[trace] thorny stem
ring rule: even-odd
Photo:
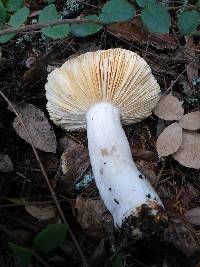
[[[69,19],[55,20],[44,23],[39,23],[31,25],[28,25],[17,28],[9,28],[1,30],[0,31],[0,36],[7,34],[14,33],[18,33],[32,31],[39,30],[46,27],[59,25],[68,24],[87,24],[89,23],[96,24],[104,26],[108,25],[102,21],[98,20],[94,20],[81,18],[78,17],[74,19]],[[200,9],[199,6],[194,5],[190,5],[183,8],[190,10],[198,10]],[[170,10],[175,11],[180,9],[184,7],[183,6],[180,6],[176,7],[169,7],[168,10]],[[140,14],[137,14],[134,18],[140,16]]]
[[[75,19],[69,19],[55,20],[44,23],[39,23],[31,25],[24,26],[17,28],[11,28],[5,29],[0,31],[0,36],[3,35],[11,33],[17,33],[30,31],[39,30],[46,27],[59,25],[66,24],[83,24],[90,23],[95,24],[104,25],[106,24],[98,20],[85,19],[77,18]]]
[[[41,171],[44,177],[50,191],[53,199],[61,217],[63,221],[67,227],[70,235],[73,241],[76,246],[79,253],[81,257],[84,267],[89,267],[89,266],[82,250],[78,242],[69,225],[65,217],[59,202],[57,197],[50,182],[46,171],[41,161],[38,153],[35,147],[31,136],[29,132],[20,115],[9,100],[0,89],[0,94],[2,97],[7,103],[11,108],[14,113],[15,113],[24,129],[30,141],[30,143],[36,158],[41,169]]]

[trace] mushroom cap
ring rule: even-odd
[[[121,48],[115,48],[117,49],[102,50],[86,53],[71,59],[66,62],[60,67],[51,72],[48,77],[48,81],[45,86],[46,90],[46,96],[48,101],[47,106],[51,119],[57,124],[68,130],[78,130],[86,127],[86,113],[96,102],[109,102],[120,109],[121,115],[122,123],[127,124],[134,123],[148,117],[159,100],[160,88],[149,67],[145,60],[135,53]]]

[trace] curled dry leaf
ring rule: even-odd
[[[182,128],[189,130],[196,130],[200,129],[200,112],[198,111],[194,112],[192,112],[184,115],[180,120],[180,124]]]
[[[174,38],[170,35],[168,33],[164,34],[150,33],[146,28],[143,23],[141,19],[136,17],[133,21],[129,22],[120,22],[114,23],[108,26],[108,30],[112,33],[117,35],[117,36],[125,39],[129,41],[138,41],[143,43],[147,43],[157,48],[158,49],[176,49],[177,45],[177,44]]]
[[[196,207],[198,208],[194,208],[188,211],[184,214],[188,221],[193,224],[198,225],[200,225],[200,207]]]
[[[175,97],[173,95],[169,94],[160,98],[160,100],[153,111],[155,114],[157,116],[162,119],[167,120],[180,120],[184,114],[184,110],[182,106],[182,103]]]
[[[111,214],[107,211],[102,201],[103,200],[95,199],[90,199],[79,196],[76,200],[75,207],[77,211],[77,217],[78,221],[83,229],[87,235],[92,237],[95,238],[100,238],[104,236],[105,230],[105,225],[103,224],[112,224],[112,218]]]
[[[55,134],[46,117],[42,111],[38,108],[31,104],[24,104],[19,107],[17,107],[17,109],[21,116],[24,123],[32,138],[35,147],[46,152],[50,152],[55,153],[57,145],[56,138]],[[16,117],[13,122],[13,126],[18,135],[27,142],[30,143],[29,137],[27,135],[21,123],[17,117]]]
[[[26,211],[34,217],[38,219],[39,220],[47,220],[53,218],[55,218],[57,214],[56,208],[53,206],[46,206],[36,205],[38,206],[34,205],[25,205],[25,207]]]
[[[160,156],[167,156],[176,152],[179,148],[181,144],[182,140],[182,129],[179,124],[175,122],[176,123],[174,123],[170,125],[166,128],[164,130],[159,136],[156,143],[156,148],[159,155]]]
[[[196,132],[193,132],[183,131],[183,134],[182,143],[179,149],[176,153],[173,154],[174,159],[178,161],[181,164],[187,167],[192,168],[199,169],[200,167],[200,134]]]
[[[64,138],[65,140],[61,142],[65,143],[65,152],[62,154],[61,159],[62,172],[67,176],[73,176],[76,180],[80,178],[87,169],[89,166],[89,156],[87,148],[77,143],[71,139],[67,138]]]
[[[11,160],[9,156],[5,154],[5,155],[0,153],[0,172],[12,172],[13,170],[13,165]]]

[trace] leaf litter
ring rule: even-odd
[[[42,151],[56,153],[57,143],[55,134],[44,113],[38,108],[31,104],[23,104],[19,106],[17,106],[17,109],[24,122],[25,125],[33,141],[34,146]],[[16,117],[13,122],[13,126],[17,134],[23,139],[30,144],[30,140],[25,131],[23,126],[17,117]]]
[[[167,156],[172,155],[174,159],[184,166],[191,168],[200,169],[200,134],[194,131],[200,129],[200,113],[199,111],[188,113],[184,115],[184,110],[180,101],[175,97],[170,94],[169,95],[163,96],[154,110],[154,112],[159,118],[172,121],[174,120],[178,121],[171,124],[162,131],[157,140],[156,147],[159,156]],[[192,130],[194,132],[186,131],[188,130]]]
[[[159,156],[167,156],[176,152],[179,148],[182,142],[182,129],[180,125],[176,122],[174,123],[171,124],[171,125],[164,129],[164,130],[159,136],[157,140],[156,147],[157,151]]]
[[[13,170],[13,164],[10,158],[7,154],[1,154],[0,152],[0,172],[12,172]]]
[[[132,151],[134,159],[144,174],[156,187],[164,203],[169,203],[166,207],[169,217],[169,223],[167,227],[167,246],[160,254],[159,245],[153,246],[146,243],[127,242],[121,237],[112,245],[112,249],[106,246],[105,266],[113,266],[112,259],[122,254],[121,263],[130,266],[134,265],[141,266],[151,265],[157,267],[161,265],[170,266],[193,267],[199,248],[196,238],[199,229],[198,218],[199,194],[197,189],[199,181],[198,146],[195,145],[194,138],[185,138],[185,134],[199,135],[199,113],[197,104],[185,104],[194,99],[198,102],[198,85],[197,69],[199,43],[196,37],[192,39],[181,38],[172,31],[168,34],[158,34],[150,33],[136,17],[133,21],[127,22],[113,23],[101,34],[87,38],[87,42],[81,38],[65,39],[61,41],[38,40],[38,33],[33,33],[30,41],[26,40],[18,45],[13,41],[12,46],[6,45],[2,47],[3,59],[1,66],[0,82],[5,91],[13,101],[24,102],[19,112],[30,130],[36,147],[38,140],[40,144],[38,148],[42,161],[46,168],[60,201],[64,201],[62,207],[68,220],[84,251],[88,256],[93,254],[96,243],[108,236],[105,220],[109,222],[109,214],[104,207],[94,183],[86,183],[94,178],[91,173],[86,171],[90,170],[85,133],[74,138],[72,134],[65,138],[66,147],[56,149],[56,135],[57,140],[65,134],[63,130],[53,125],[55,133],[42,111],[36,107],[45,107],[44,94],[44,83],[46,82],[47,66],[57,66],[61,64],[68,58],[81,53],[84,45],[84,52],[89,51],[88,42],[98,49],[104,49],[112,47],[121,47],[129,49],[138,53],[144,57],[150,65],[159,83],[164,94],[171,92],[170,97],[166,95],[162,98],[168,99],[165,105],[159,104],[155,113],[159,118],[160,124],[160,132],[156,132],[157,120],[155,116],[135,125],[125,127],[126,135],[135,142]],[[41,204],[39,200],[49,200],[49,193],[46,186],[41,180],[39,168],[30,159],[31,149],[26,151],[23,146],[25,142],[29,142],[24,133],[20,135],[23,141],[12,130],[11,122],[14,118],[5,111],[2,106],[1,130],[2,136],[0,141],[3,148],[1,154],[10,156],[14,168],[10,168],[10,172],[1,172],[0,185],[0,191],[7,196],[19,199],[23,196],[26,201],[37,200],[39,204],[26,205],[25,210],[17,206],[14,210],[7,208],[1,210],[2,223],[6,225],[12,233],[25,229],[29,235],[26,245],[45,224],[47,220],[55,219],[57,215],[54,211],[53,204]],[[81,262],[71,241],[67,239],[63,247],[69,247],[65,251],[65,255],[61,255],[60,251],[53,253],[54,257],[50,254],[44,258],[49,264],[63,267],[67,263],[72,267],[80,266]],[[157,135],[164,131],[168,133],[160,145],[167,155],[157,153]],[[38,1],[36,11],[42,8],[43,1]],[[9,202],[8,198],[0,198],[0,204]],[[172,158],[180,154],[181,164]],[[58,167],[57,160],[59,160],[62,171],[62,179]],[[184,191],[185,186],[191,184],[193,189]],[[182,74],[170,90],[166,89]],[[59,185],[61,179],[66,180],[66,186]],[[36,62],[26,61],[32,56],[36,58]],[[40,115],[45,117],[45,124],[40,119]],[[181,82],[188,88],[186,93]],[[10,79],[16,85],[14,90]],[[191,167],[180,166],[189,163]],[[32,109],[24,106],[32,104]],[[182,132],[182,141],[180,145],[181,135],[177,132]],[[57,1],[61,7],[63,1]],[[170,215],[176,209],[177,214]],[[49,48],[53,50],[50,57]],[[18,219],[17,225],[13,218]],[[190,140],[185,144],[184,139]],[[51,161],[57,163],[52,166]],[[167,139],[173,138],[170,143]],[[18,132],[24,132],[22,128]],[[188,161],[188,155],[192,156]],[[195,171],[192,166],[198,169]]]

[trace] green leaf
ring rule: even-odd
[[[131,4],[125,0],[111,0],[106,2],[102,9],[102,12],[99,19],[106,23],[110,23],[124,21],[128,20],[134,17],[136,13],[135,9],[132,4]]]
[[[2,29],[6,21],[6,19],[7,13],[5,9],[0,5],[0,29]]]
[[[20,267],[28,267],[31,262],[32,256],[32,252],[28,249],[20,246],[13,243],[9,242],[9,246],[13,252],[15,256],[17,259],[17,261]]]
[[[29,9],[27,7],[23,7],[17,11],[12,15],[8,24],[14,28],[18,28],[19,27],[26,21],[29,14]],[[4,44],[5,43],[12,39],[15,35],[16,34],[11,33],[9,34],[7,34],[0,36],[0,43]]]
[[[82,37],[91,35],[97,32],[102,29],[102,26],[97,24],[90,24],[86,23],[84,24],[73,24],[71,25],[71,29],[72,33],[76,36]],[[85,19],[91,19],[98,20],[99,18],[98,16],[94,15],[84,16]]]
[[[155,0],[136,0],[137,3],[139,7],[148,7],[156,4]]]
[[[70,31],[70,26],[67,24],[63,25],[61,25],[48,27],[41,30],[42,33],[51,38],[54,39],[64,38],[67,37]]]
[[[47,253],[58,247],[59,245],[63,243],[66,237],[67,233],[67,229],[66,225],[62,224],[50,224],[35,237],[34,242],[34,247],[38,250],[44,253]]]
[[[5,9],[4,5],[2,1],[3,0],[0,0],[0,7]]]
[[[200,6],[200,0],[197,0],[196,4],[199,6]]]
[[[18,10],[12,15],[8,24],[14,28],[18,28],[20,26],[25,22],[26,22],[27,19],[29,15],[29,8],[25,7],[22,8]]]
[[[51,38],[55,39],[67,37],[69,33],[70,29],[70,28],[69,24],[65,24],[63,25],[51,26],[41,29],[42,33]],[[45,23],[50,21],[59,19],[60,17],[58,13],[54,4],[52,4],[47,6],[41,11],[41,12],[39,16],[39,23]]]
[[[5,43],[6,43],[12,39],[15,35],[16,34],[9,33],[11,34],[7,34],[0,36],[0,43],[4,44]]]
[[[13,12],[17,10],[23,6],[24,2],[24,0],[8,0],[6,5],[6,9],[11,12]]]
[[[171,18],[166,7],[157,5],[153,6],[151,6],[147,8],[143,9],[143,10],[141,13],[141,17],[145,25],[151,32],[164,33],[168,32],[169,29],[171,25]]]
[[[180,30],[181,33],[185,35],[188,35],[195,31],[199,23],[200,19],[200,15],[198,11],[194,10],[190,11],[185,11],[181,13],[178,19],[178,26]]]
[[[58,15],[57,10],[54,4],[53,4],[46,6],[41,12],[39,16],[39,23],[44,23],[52,20],[56,20],[58,19]]]
[[[123,259],[121,255],[117,255],[114,259],[112,267],[122,267],[123,261]]]

